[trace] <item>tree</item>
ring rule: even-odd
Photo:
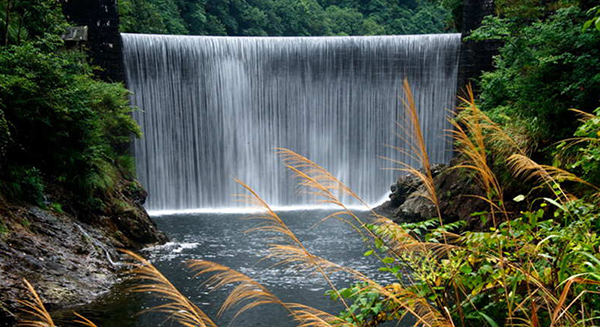
[[[510,15],[486,18],[482,27],[473,34],[473,39],[499,39],[506,42],[495,61],[495,69],[483,75],[481,82],[482,91],[481,98],[482,106],[493,114],[495,120],[509,124],[526,126],[527,132],[533,143],[544,147],[558,140],[572,135],[576,125],[576,119],[568,109],[575,108],[590,112],[597,107],[600,99],[600,32],[594,29],[582,31],[581,27],[586,17],[580,8],[575,4],[539,16],[537,20]]]

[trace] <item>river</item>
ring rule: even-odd
[[[325,296],[328,286],[322,276],[303,273],[293,267],[282,265],[274,265],[274,261],[262,260],[268,253],[269,234],[265,232],[247,232],[250,228],[258,226],[259,221],[246,219],[251,215],[239,213],[196,213],[153,217],[160,229],[168,235],[171,241],[166,244],[145,249],[144,254],[181,292],[187,296],[212,318],[218,326],[253,327],[263,326],[284,327],[296,325],[285,310],[275,305],[264,305],[248,311],[233,319],[234,311],[217,318],[217,312],[231,287],[212,292],[203,283],[203,279],[192,278],[192,274],[185,266],[184,261],[192,259],[208,260],[234,268],[261,283],[283,301],[306,304],[333,314],[339,313],[343,306]],[[382,283],[394,282],[387,274],[378,271],[377,261],[373,256],[367,257],[363,255],[368,249],[361,236],[347,224],[335,219],[321,220],[333,211],[324,210],[304,210],[300,211],[285,211],[278,213],[282,219],[312,253],[341,265],[353,268]],[[164,303],[146,294],[131,294],[125,291],[126,281],[92,304],[77,308],[78,312],[89,318],[102,327],[127,327],[174,326],[178,325],[161,314],[151,313],[137,314],[151,306]],[[345,287],[354,281],[343,273],[331,276],[336,287]],[[368,219],[368,214],[362,213],[363,218]]]

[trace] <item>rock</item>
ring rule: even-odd
[[[425,220],[437,217],[437,212],[434,204],[426,196],[427,192],[424,186],[422,185],[410,194],[404,202],[398,208],[394,213],[394,220],[400,222],[413,222]]]
[[[437,216],[435,206],[427,199],[422,196],[426,194],[426,190],[421,179],[414,175],[407,173],[396,180],[398,181],[390,187],[391,192],[390,196],[390,200],[376,208],[375,211],[391,218],[397,221],[404,221],[409,222],[423,220],[423,217],[429,217],[427,219]],[[446,165],[434,165],[431,169],[434,178],[441,173],[445,169]]]
[[[474,212],[479,212],[489,210],[489,205],[484,201],[476,197],[484,194],[471,175],[463,169],[456,169],[451,166],[435,165],[432,169],[432,174],[439,202],[441,214],[445,222],[460,220],[466,220],[469,226],[476,229],[482,227],[480,219],[470,216]],[[410,175],[399,178],[392,188],[390,200],[378,209],[382,211],[391,212],[389,217],[398,222],[416,222],[436,218],[437,212],[435,205],[426,197],[427,191],[421,180],[414,176]]]
[[[410,174],[406,174],[398,179],[395,184],[390,187],[391,192],[390,196],[390,207],[396,208],[403,204],[409,196],[417,190],[422,184],[421,180],[415,176]]]
[[[98,212],[85,211],[69,200],[75,197],[54,187],[49,197],[54,202],[64,203],[63,208],[74,208],[68,212],[55,212],[34,206],[0,202],[0,221],[3,227],[0,232],[0,326],[12,326],[19,311],[18,300],[27,299],[29,295],[22,280],[26,278],[35,288],[49,310],[68,307],[88,302],[108,291],[117,280],[117,268],[113,263],[119,260],[118,248],[138,249],[144,246],[163,243],[168,239],[159,231],[142,206],[146,193],[137,183],[123,179],[112,194],[104,199],[104,209]]]

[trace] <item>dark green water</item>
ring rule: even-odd
[[[296,325],[283,309],[274,305],[261,306],[246,312],[232,320],[233,312],[226,313],[223,317],[217,318],[216,314],[231,287],[213,292],[202,285],[202,280],[192,278],[192,274],[185,268],[183,262],[190,259],[200,259],[212,261],[229,266],[257,280],[284,301],[306,304],[334,314],[338,313],[343,307],[324,296],[328,286],[320,275],[308,275],[288,266],[274,266],[272,261],[260,261],[267,253],[268,233],[244,233],[257,225],[257,221],[243,219],[248,214],[227,214],[205,213],[199,214],[164,216],[154,218],[159,227],[170,237],[171,241],[164,245],[147,249],[143,252],[151,261],[177,288],[194,302],[220,326],[253,327],[263,326],[284,327]],[[394,282],[378,271],[375,258],[362,256],[367,249],[360,236],[347,224],[334,219],[319,223],[331,211],[281,211],[280,216],[310,251],[333,262],[356,269],[381,282]],[[165,326],[178,326],[161,314],[137,314],[141,311],[161,302],[145,294],[128,294],[123,291],[126,285],[119,285],[113,291],[94,303],[75,309],[80,313],[89,318],[102,327]],[[333,276],[334,283],[339,287],[344,287],[352,282],[347,275],[339,274]],[[63,325],[68,325],[68,317],[60,318]]]

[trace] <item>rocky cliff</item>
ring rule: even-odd
[[[119,248],[137,249],[146,245],[166,242],[166,238],[156,227],[142,206],[146,196],[145,192],[136,181],[123,180],[109,197],[104,199],[102,209],[91,211],[84,211],[69,203],[76,195],[66,193],[59,189],[54,189],[46,195],[48,204],[45,208],[25,204],[11,203],[0,199],[0,325],[12,325],[18,312],[17,300],[26,298],[27,294],[22,281],[24,277],[32,283],[50,309],[62,308],[88,302],[109,289],[117,280],[116,274],[119,268]],[[54,203],[63,203],[62,208]]]

